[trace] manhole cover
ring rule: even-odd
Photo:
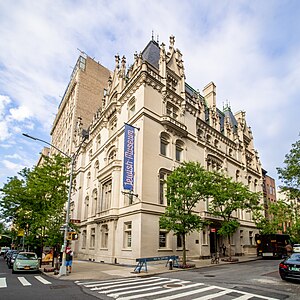
[[[215,275],[214,275],[206,274],[208,275],[204,275],[204,277],[215,277]]]
[[[52,286],[49,288],[54,289],[60,289],[67,288],[70,286],[66,285],[55,285],[57,286]]]
[[[184,286],[182,284],[178,284],[174,283],[175,284],[167,284],[162,287],[167,288],[176,288]]]

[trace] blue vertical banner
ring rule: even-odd
[[[125,124],[124,143],[124,151],[123,172],[123,188],[127,190],[133,191],[134,187],[134,157],[135,135],[135,128],[129,124]]]

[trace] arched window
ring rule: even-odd
[[[256,178],[254,181],[254,192],[258,192],[257,191],[258,180]]]
[[[87,187],[89,187],[91,179],[91,172],[88,172],[87,177]]]
[[[160,154],[165,156],[169,156],[169,149],[170,139],[169,135],[163,132],[162,134],[161,132],[160,141]]]
[[[240,170],[236,170],[236,181],[239,182],[240,180]]]
[[[97,178],[99,170],[99,162],[98,159],[95,163],[94,168],[95,178]]]
[[[168,204],[167,203],[166,194],[166,183],[167,177],[171,172],[165,169],[161,169],[159,172],[159,204],[164,205]]]
[[[112,162],[116,159],[116,150],[114,149],[112,149],[108,154],[107,160],[108,164]]]
[[[222,165],[223,165],[222,161],[218,158],[214,156],[210,155],[208,155],[207,158],[207,169],[210,171],[218,171],[222,169]]]
[[[248,176],[247,181],[249,189],[250,188],[252,180],[252,177],[250,176]]]
[[[84,219],[87,220],[89,211],[89,197],[88,195],[85,199],[84,205],[85,203],[84,212]]]
[[[92,209],[92,216],[95,216],[97,211],[97,197],[98,199],[97,194],[98,196],[97,191],[97,190],[96,188],[93,192],[93,196]]]
[[[96,149],[99,149],[101,145],[101,136],[102,135],[98,134],[96,140]]]
[[[183,161],[183,157],[184,143],[182,141],[178,140],[176,141],[175,150],[175,157],[176,161],[181,162]]]
[[[112,136],[115,131],[116,131],[117,125],[117,118],[118,117],[114,116],[110,119],[109,124],[109,136]]]

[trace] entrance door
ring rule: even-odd
[[[212,253],[216,253],[218,250],[218,243],[217,232],[216,228],[211,228],[210,235],[210,252]]]

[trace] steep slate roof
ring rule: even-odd
[[[151,40],[145,48],[142,53],[142,58],[158,69],[159,67],[160,49],[158,43],[153,40]]]
[[[153,66],[158,69],[159,67],[160,50],[159,45],[156,41],[152,40],[149,41],[149,42],[142,52],[142,58]],[[229,106],[228,106],[223,109],[223,113],[221,110],[217,109],[217,113],[219,114],[220,120],[221,132],[224,132],[224,127],[225,117],[228,116],[230,121],[233,126],[233,131],[236,132],[237,130],[238,125],[236,120]],[[185,92],[192,96],[195,95],[196,91],[191,86],[186,83],[185,84]],[[208,113],[207,109],[206,111],[206,115]]]
[[[238,125],[237,121],[232,112],[229,106],[226,106],[223,110],[223,112],[226,118],[228,116],[232,125],[233,125],[233,131],[236,132],[238,127]]]

